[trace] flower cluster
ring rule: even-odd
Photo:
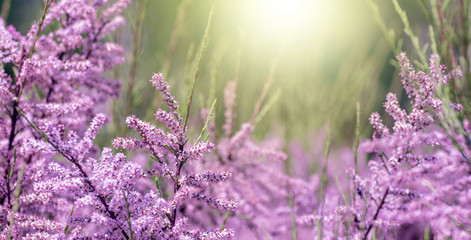
[[[199,173],[195,167],[200,164],[204,155],[212,152],[215,146],[211,141],[197,141],[192,145],[187,144],[187,129],[184,125],[183,117],[178,113],[179,105],[169,91],[169,87],[160,73],[153,75],[151,82],[162,95],[165,104],[170,112],[160,109],[154,115],[157,121],[169,130],[168,132],[149,123],[132,116],[128,117],[126,121],[127,125],[137,131],[142,139],[130,138],[116,138],[113,143],[116,149],[147,149],[151,159],[151,168],[146,171],[147,178],[155,178],[157,189],[151,185],[143,191],[172,192],[171,196],[159,198],[167,206],[168,211],[160,217],[162,219],[148,218],[149,224],[159,226],[154,221],[158,221],[166,224],[160,225],[160,231],[147,233],[146,238],[182,239],[189,238],[226,239],[233,235],[232,230],[226,229],[218,230],[216,225],[209,229],[202,229],[200,224],[193,224],[194,214],[191,210],[193,204],[203,204],[217,211],[234,211],[238,206],[237,202],[214,196],[209,189],[212,184],[225,181],[231,176],[231,172],[215,169]],[[189,230],[190,225],[197,225],[198,228]],[[163,187],[160,182],[167,184]]]
[[[108,193],[99,185],[101,168],[94,165],[97,160],[90,158],[98,152],[92,141],[107,118],[99,113],[92,121],[94,106],[111,97],[117,97],[120,90],[120,83],[105,77],[105,73],[124,61],[122,46],[109,41],[105,37],[125,23],[121,13],[130,2],[126,0],[119,0],[115,2],[78,0],[68,1],[58,1],[46,0],[44,4],[44,9],[41,19],[33,24],[26,35],[22,35],[12,26],[6,26],[4,20],[0,18],[0,103],[2,107],[0,111],[0,166],[2,191],[0,191],[0,222],[2,239],[22,238],[51,239],[80,238],[82,231],[98,221],[115,221],[119,217],[114,205],[106,201]],[[103,161],[115,162],[116,166],[134,169],[123,162],[123,156],[118,155],[115,157],[103,156]],[[127,185],[126,181],[139,176],[138,172],[123,171],[127,178],[120,177],[120,181],[114,184]],[[93,215],[87,213],[89,206],[95,211]],[[87,131],[86,125],[92,120],[91,124]]]
[[[225,91],[225,122],[223,128],[225,136],[217,140],[216,154],[206,156],[205,165],[218,169],[226,169],[232,173],[231,177],[220,184],[212,186],[212,190],[224,196],[228,196],[238,202],[239,206],[234,212],[226,215],[227,225],[235,229],[235,235],[237,239],[262,239],[266,238],[279,239],[289,238],[291,231],[291,227],[294,222],[293,216],[300,214],[308,214],[318,207],[315,195],[318,185],[318,180],[315,176],[309,181],[289,176],[285,170],[285,162],[287,155],[280,150],[283,146],[283,141],[276,138],[269,138],[262,142],[258,143],[253,140],[251,136],[255,127],[251,122],[242,124],[239,130],[233,133],[235,114],[234,107],[235,92],[238,86],[233,82],[229,82]],[[208,213],[197,219],[201,224],[208,221],[203,219],[213,218]],[[211,131],[208,135],[215,135]]]
[[[447,74],[444,66],[439,66],[439,56],[431,56],[428,72],[414,70],[404,52],[398,58],[401,69],[402,82],[410,100],[411,109],[409,113],[399,105],[396,95],[389,93],[384,104],[385,111],[394,119],[393,133],[384,125],[378,113],[373,113],[370,118],[374,131],[372,140],[363,141],[360,145],[360,149],[374,156],[368,163],[369,170],[358,173],[354,170],[349,170],[352,191],[347,195],[333,192],[332,195],[327,194],[326,199],[343,196],[345,202],[331,205],[325,215],[311,214],[300,218],[299,224],[315,227],[325,237],[332,238],[353,236],[364,239],[372,237],[388,238],[390,236],[413,236],[414,234],[434,236],[440,239],[449,237],[459,239],[469,238],[471,198],[469,196],[471,166],[468,157],[471,152],[467,143],[467,134],[457,134],[445,128],[440,119],[446,118],[445,103],[438,93],[442,85],[461,75],[459,71],[452,71]]]
[[[289,146],[290,156],[282,152],[285,143],[276,137],[257,142],[252,138],[256,120],[244,123],[238,128],[235,111],[237,84],[229,82],[225,91],[225,118],[220,137],[217,133],[212,110],[202,109],[201,114],[207,121],[198,138],[191,138],[188,129],[189,112],[184,116],[162,73],[154,74],[150,82],[162,96],[163,108],[154,113],[156,124],[144,121],[134,115],[128,116],[124,123],[138,134],[114,138],[111,147],[98,148],[93,142],[108,119],[107,115],[94,113],[96,106],[119,94],[120,84],[105,77],[107,71],[124,61],[122,47],[108,40],[107,36],[124,23],[121,13],[130,4],[130,0],[68,0],[58,1],[46,0],[42,17],[24,36],[0,19],[0,211],[0,239],[278,239],[297,238],[340,239],[399,238],[418,235],[438,238],[470,239],[471,207],[470,122],[465,119],[457,125],[463,105],[448,101],[443,87],[462,75],[458,70],[447,71],[437,55],[431,56],[428,71],[416,71],[404,53],[398,56],[401,79],[410,102],[406,110],[394,93],[388,93],[383,107],[392,119],[383,121],[379,113],[373,113],[370,118],[373,130],[373,137],[360,143],[363,155],[342,150],[329,154],[329,144],[322,155],[322,142],[314,142],[307,153],[295,140]],[[339,181],[340,170],[345,170],[348,181]],[[361,159],[371,157],[362,168]],[[310,159],[320,160],[310,167]],[[320,169],[319,174],[313,174],[315,168]]]

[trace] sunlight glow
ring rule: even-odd
[[[278,31],[278,33],[289,34],[296,32],[306,26],[306,23],[309,23],[310,8],[309,0],[258,0],[255,7],[255,12],[254,19],[257,24],[269,31]]]

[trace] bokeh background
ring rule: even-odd
[[[237,81],[237,113],[236,126],[248,121],[267,81],[271,81],[264,103],[277,100],[256,127],[255,136],[262,139],[267,135],[276,135],[288,140],[295,138],[306,143],[312,134],[324,130],[328,124],[333,144],[351,146],[354,138],[357,101],[361,106],[361,132],[364,137],[370,136],[369,114],[374,111],[381,111],[385,94],[389,91],[401,94],[401,85],[392,61],[398,50],[390,42],[405,38],[401,50],[410,49],[410,44],[403,32],[403,24],[391,1],[355,0],[217,0],[135,0],[126,12],[127,25],[116,36],[110,36],[125,46],[127,62],[120,68],[109,74],[123,82],[122,96],[107,105],[114,120],[101,135],[99,141],[104,145],[108,145],[113,137],[128,134],[124,124],[125,115],[132,114],[151,120],[160,99],[148,81],[154,72],[162,72],[169,82],[180,103],[184,104],[195,69],[195,60],[201,46],[210,11],[214,5],[214,12],[208,37],[207,51],[200,67],[201,74],[198,80],[191,117],[193,127],[197,133],[203,123],[197,110],[210,105],[213,97],[218,99],[215,118],[218,132],[223,133],[220,127],[224,122],[224,104],[223,91],[228,81]],[[33,22],[40,16],[42,2],[38,0],[11,0],[7,23],[13,25],[24,34]],[[419,1],[398,1],[407,13],[413,30],[421,37],[426,38],[427,22]],[[387,30],[394,30],[394,36],[385,34],[378,21],[379,16]],[[414,59],[414,52],[409,55]]]

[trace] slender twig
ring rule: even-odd
[[[127,108],[127,116],[132,114],[134,102],[134,88],[137,75],[138,65],[139,61],[138,60],[141,52],[142,46],[142,41],[141,39],[142,35],[143,23],[146,16],[146,10],[147,0],[138,1],[137,6],[137,11],[136,9],[137,16],[134,24],[135,26],[132,32],[133,34],[133,46],[132,57],[130,66],[128,87],[127,92],[128,97]],[[127,134],[127,128],[125,128],[125,137]]]
[[[296,240],[297,238],[297,226],[296,222],[295,203],[295,195],[293,191],[290,191],[289,201],[289,205],[291,214],[291,236],[292,240]]]
[[[130,231],[130,240],[133,240],[134,238],[134,233],[132,229],[131,214],[129,207],[129,203],[128,201],[127,194],[123,189],[123,194],[125,201],[126,205],[127,217],[128,224]]]
[[[331,142],[330,137],[330,123],[331,122],[327,121],[326,132],[326,139],[324,145],[324,162],[322,168],[322,173],[320,179],[320,201],[321,199],[320,213],[321,219],[317,222],[318,234],[318,239],[322,239],[323,235],[323,224],[324,210],[326,193],[328,182],[327,170],[328,166],[328,162],[330,151],[330,147]]]
[[[9,224],[10,224],[10,230],[9,228],[8,238],[9,240],[12,239],[12,229],[14,225],[14,217],[19,208],[19,197],[21,190],[21,184],[23,179],[23,175],[25,168],[25,166],[23,166],[18,174],[18,178],[16,186],[15,196],[15,202],[12,209],[12,212]]]
[[[197,144],[200,141],[204,133],[209,125],[210,122],[214,113],[215,108],[217,100],[216,98],[211,105],[210,113],[208,115],[204,126],[200,133],[196,141]]]
[[[273,81],[274,75],[276,71],[278,65],[281,59],[284,54],[284,49],[281,49],[279,53],[275,59],[274,59],[270,68],[270,70],[263,88],[259,98],[258,99],[253,111],[250,121],[251,124],[254,124],[258,115],[259,114],[262,107],[263,101],[264,101],[269,89],[270,88]]]
[[[386,170],[388,174],[388,175],[392,175],[391,174],[387,166],[385,160],[384,162],[383,156],[387,158],[385,159],[388,159],[386,155],[383,153],[379,155],[380,158],[382,162],[384,167]]]
[[[29,53],[28,56],[30,58],[31,58],[34,51],[35,45],[39,37],[44,20],[48,10],[51,5],[53,1],[51,0],[47,0],[46,4],[44,6],[43,10],[38,26],[38,30],[37,32],[34,40]]]
[[[358,153],[360,133],[360,102],[357,102],[356,111],[356,119],[355,136],[355,140],[353,148],[354,152],[354,158],[355,170],[355,174],[358,174]]]
[[[184,121],[184,129],[186,128],[191,108],[193,95],[194,91],[197,81],[198,77],[199,77],[201,64],[205,54],[207,45],[209,32],[213,14],[214,10],[214,5],[211,9],[208,20],[203,39],[202,47],[198,56],[192,86],[188,98],[186,115]]]
[[[272,107],[276,104],[282,93],[282,92],[281,88],[278,88],[271,97],[266,103],[260,110],[257,115],[253,123],[254,127],[262,120]]]
[[[90,45],[98,41],[98,37],[101,33],[101,32],[104,28],[110,21],[111,20],[108,20],[104,22],[103,23],[100,27],[96,33],[95,33]],[[90,47],[85,58],[85,59],[89,59],[91,55],[93,49]]]
[[[354,156],[355,171],[355,175],[358,175],[358,153],[360,134],[360,129],[361,125],[360,124],[360,112],[361,114],[360,106],[360,102],[357,102],[356,117],[355,139],[354,146],[353,145]],[[352,183],[353,185],[353,192],[352,190],[353,197],[352,201],[354,207],[356,204],[356,188],[357,188],[355,180],[354,179]]]
[[[367,230],[364,235],[363,239],[367,239],[367,237],[373,226],[373,220],[374,222],[377,218],[379,214],[379,213],[383,206],[386,198],[389,193],[389,189],[388,187],[384,194],[379,205]]]
[[[230,211],[228,210],[226,213],[223,221],[220,228],[218,229],[222,230],[224,229],[227,221],[230,215]]]
[[[174,190],[174,194],[176,194],[179,190],[181,187],[180,183],[179,182],[179,178],[181,171],[182,168],[184,164],[184,162],[183,161],[178,163],[177,170],[175,174]],[[171,216],[169,218],[170,222],[172,227],[175,226],[176,220],[177,211],[177,207],[175,207],[172,212]],[[176,159],[178,159],[178,155],[176,155]]]

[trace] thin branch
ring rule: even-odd
[[[389,193],[389,189],[388,187],[384,194],[381,200],[380,204],[377,209],[366,232],[365,233],[363,239],[367,239],[367,237],[373,226],[373,220],[374,222],[377,218],[379,214],[379,213],[383,206],[386,198]]]

